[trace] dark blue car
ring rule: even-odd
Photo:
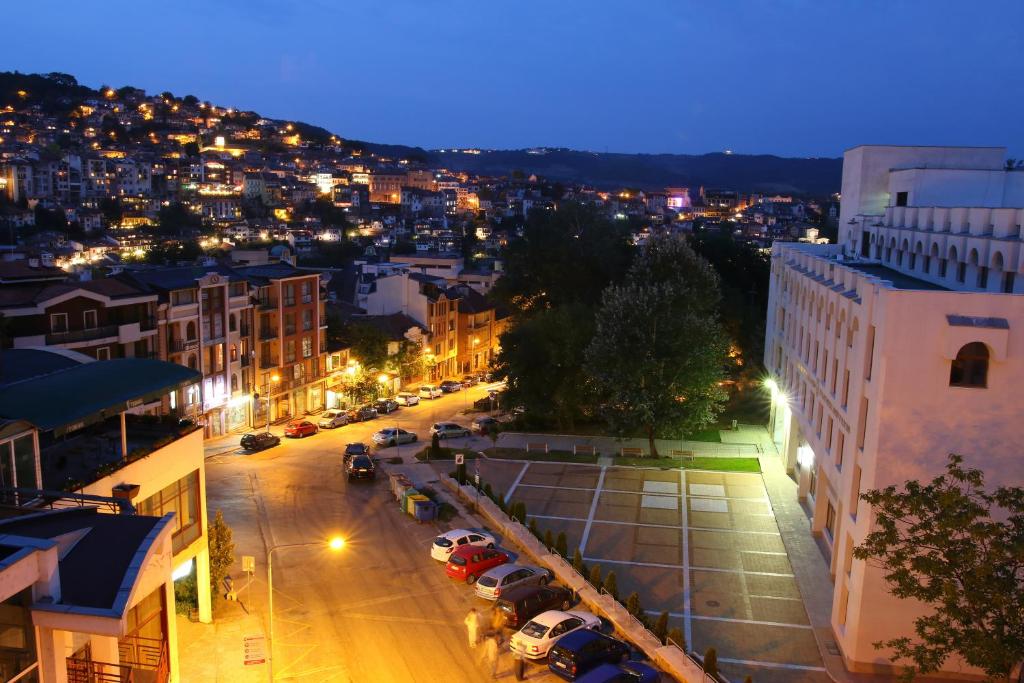
[[[588,671],[602,664],[624,662],[629,658],[629,646],[622,642],[593,630],[584,629],[570,633],[559,639],[551,649],[548,656],[549,669],[563,678],[574,680]]]
[[[657,683],[661,680],[659,671],[643,663],[631,661],[620,664],[601,664],[576,679],[577,683]]]

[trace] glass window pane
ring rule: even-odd
[[[39,483],[37,477],[35,452],[33,435],[27,434],[14,440],[13,445],[16,485],[23,488],[39,488]]]

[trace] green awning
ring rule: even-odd
[[[43,432],[52,431],[57,437],[157,399],[171,392],[201,382],[201,373],[177,364],[151,359],[128,358],[86,363],[0,387],[0,418],[27,420]]]

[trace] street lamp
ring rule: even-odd
[[[272,559],[275,551],[305,547],[315,547],[324,545],[324,541],[307,542],[275,545],[268,548],[266,555],[267,567],[268,590],[268,667],[271,683],[274,681],[273,664],[273,643],[274,639],[273,612],[273,586]],[[327,541],[326,545],[332,552],[340,552],[346,545],[345,539],[340,536],[335,536]]]

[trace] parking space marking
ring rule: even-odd
[[[804,665],[790,664],[752,660],[744,660],[720,657],[718,659],[719,663],[735,664],[759,667],[818,672],[828,672],[824,667],[820,667]]]
[[[602,466],[599,474],[598,481],[594,490],[593,498],[584,530],[581,536],[579,547],[581,554],[585,551],[586,546],[596,512],[607,468]]]
[[[684,565],[683,577],[684,635],[686,643],[692,643],[692,603],[689,561],[688,502],[686,498],[687,486],[685,469],[680,468],[680,490],[683,495],[680,506],[681,510],[682,557]]]
[[[753,530],[723,528],[698,527],[691,526],[687,529],[698,531],[733,533],[742,533],[768,535],[777,536],[781,536],[780,532]]]
[[[575,487],[537,484],[520,484],[519,488],[531,488],[564,490],[587,491],[592,491],[596,489],[585,487]],[[714,496],[714,499],[751,501],[762,502],[769,502],[768,497],[740,497]],[[602,492],[626,494],[639,495],[648,495],[652,492],[646,491],[637,491],[606,488],[602,488]],[[706,498],[709,496],[696,496],[692,494],[686,495],[675,493],[658,493],[657,495],[680,498],[687,497],[698,499]],[[766,513],[751,513],[752,516],[774,516],[774,515]]]
[[[684,564],[668,563],[659,563],[610,559],[584,556],[584,561],[635,566],[680,569],[687,569],[687,576],[690,570],[720,573],[766,576],[791,578],[795,575],[788,573],[784,573],[753,571],[738,569],[719,568],[690,565],[687,559]]]
[[[513,482],[509,490],[506,494],[504,499],[506,503],[510,500],[514,492],[519,486],[522,479],[530,466],[530,462],[526,462],[516,478]]]
[[[690,618],[697,620],[715,621],[756,625],[813,630],[813,626],[800,624],[793,624],[778,622],[740,619],[724,617],[707,616],[699,615],[692,615]],[[673,618],[686,618],[686,614],[677,612],[668,612],[668,615]],[[645,610],[646,613],[653,615],[658,615],[661,613],[656,610]]]

